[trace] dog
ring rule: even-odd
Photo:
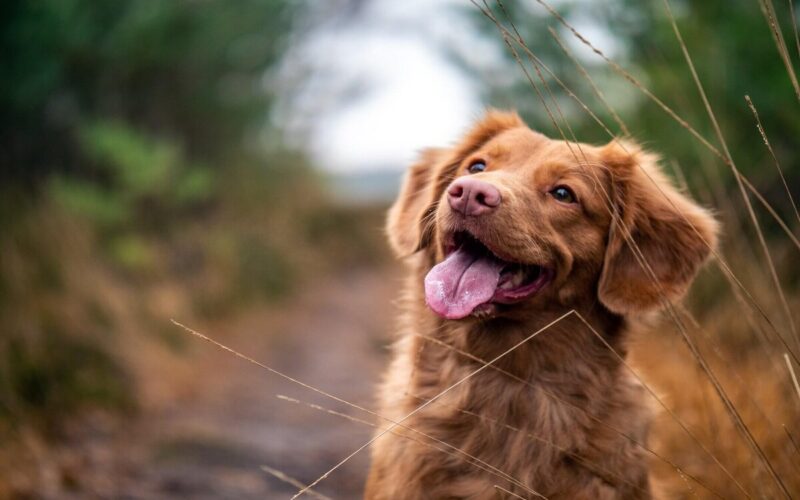
[[[366,500],[523,498],[576,499],[645,499],[653,497],[645,448],[650,415],[644,389],[623,363],[634,319],[682,297],[717,242],[718,225],[712,215],[674,187],[658,167],[658,157],[630,141],[615,140],[603,146],[555,140],[529,129],[515,112],[489,110],[454,148],[426,150],[407,173],[398,198],[388,213],[387,230],[390,247],[410,267],[401,299],[400,335],[393,346],[393,357],[379,394],[383,434],[374,444],[365,493]]]

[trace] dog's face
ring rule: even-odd
[[[613,142],[602,147],[552,140],[529,129],[514,113],[489,112],[455,149],[428,151],[420,162],[412,167],[397,202],[390,211],[388,225],[391,244],[400,255],[426,251],[432,264],[424,280],[426,301],[432,310],[444,318],[520,316],[556,303],[566,306],[599,300],[610,310],[622,314],[653,308],[682,295],[716,241],[716,225],[711,216],[673,188],[658,169],[656,159],[633,144]]]

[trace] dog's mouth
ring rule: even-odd
[[[552,279],[554,274],[552,269],[538,265],[517,263],[501,259],[476,237],[469,232],[461,231],[451,234],[445,245],[446,258],[430,270],[425,279],[426,302],[435,313],[447,319],[460,319],[472,314],[478,316],[493,310],[495,304],[511,304],[523,301],[542,290]]]

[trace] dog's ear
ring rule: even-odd
[[[397,256],[406,256],[427,245],[431,236],[422,234],[427,232],[425,220],[431,218],[435,205],[436,196],[434,192],[435,177],[439,169],[439,165],[447,154],[445,150],[430,149],[423,152],[418,162],[412,165],[406,174],[397,199],[388,212],[386,228],[390,246]]]
[[[602,153],[613,179],[614,219],[611,224],[604,263],[598,287],[598,299],[611,311],[624,314],[655,309],[684,295],[697,272],[717,243],[718,224],[710,214],[676,189],[658,167],[658,159],[655,155],[645,152],[636,144],[613,142],[603,148]]]
[[[473,127],[465,136],[460,143],[450,150],[438,149],[430,149],[423,152],[418,162],[412,165],[406,175],[396,201],[389,211],[386,227],[390,244],[397,256],[406,256],[429,245],[433,238],[433,222],[437,202],[446,188],[455,176],[457,170],[466,157],[502,131],[525,125],[516,113],[490,110]]]

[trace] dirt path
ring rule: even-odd
[[[283,395],[371,421],[372,417],[284,380],[193,337],[197,388],[191,397],[178,401],[144,423],[143,437],[131,450],[137,457],[118,493],[123,498],[265,499],[290,497],[297,490],[260,470],[262,465],[269,466],[308,484],[369,439],[373,429],[275,396]],[[344,274],[306,288],[280,310],[254,311],[205,333],[267,365],[342,398],[370,408],[374,407],[373,392],[386,358],[386,348],[393,319],[392,300],[398,280],[377,270]],[[335,499],[360,498],[370,454],[365,450],[320,484],[318,491]]]

